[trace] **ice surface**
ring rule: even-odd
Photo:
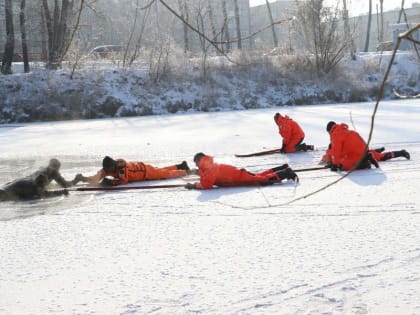
[[[357,171],[335,185],[307,198],[302,198],[342,176],[327,170],[300,173],[300,183],[296,188],[290,183],[262,188],[233,188],[204,191],[190,191],[183,188],[109,192],[73,192],[67,197],[27,202],[5,202],[0,204],[0,314],[7,314],[150,314],[420,314],[420,229],[418,188],[420,184],[420,106],[417,100],[381,102],[376,119],[371,147],[385,146],[387,150],[407,149],[411,154],[410,162],[402,158],[380,163],[380,169]],[[187,160],[191,167],[193,154],[201,151],[214,156],[217,161],[257,170],[286,163],[295,168],[315,167],[329,141],[324,127],[328,121],[346,122],[367,138],[374,103],[360,103],[322,106],[281,107],[272,109],[118,119],[13,125],[0,127],[0,162],[1,184],[29,173],[46,164],[52,156],[62,160],[62,173],[68,180],[77,173],[92,174],[98,170],[104,155],[142,161],[162,166]],[[281,142],[272,118],[277,110],[299,121],[306,133],[306,143],[314,144],[320,150],[304,153],[235,159],[234,154],[279,147]],[[180,179],[155,183],[183,183]]]

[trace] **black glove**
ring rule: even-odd
[[[184,187],[187,189],[191,190],[192,189],[197,189],[195,183],[186,183]]]
[[[113,179],[107,178],[102,178],[104,179],[100,182],[100,186],[107,187],[113,186]]]
[[[325,167],[330,169],[332,173],[333,172],[337,172],[340,168],[340,165],[334,164],[330,161],[325,166]]]
[[[274,121],[277,122],[277,118],[278,118],[280,114],[277,112],[274,116]]]
[[[285,152],[285,148],[286,144],[285,146],[284,142],[280,150],[280,153],[284,154]]]
[[[331,164],[330,169],[331,171],[336,172],[338,171],[338,166],[334,164]]]
[[[332,163],[329,165],[326,166],[329,167],[331,171],[336,172],[340,170],[341,170],[341,164],[332,164]]]

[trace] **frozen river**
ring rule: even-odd
[[[120,191],[116,192],[71,192],[69,196],[29,202],[3,202],[0,206],[0,314],[343,314],[420,314],[420,217],[418,188],[420,184],[420,105],[417,100],[380,103],[371,146],[384,146],[389,150],[407,149],[411,154],[412,160],[398,159],[381,163],[380,169],[357,171],[337,184],[312,196],[302,198],[342,176],[327,170],[299,173],[301,183],[296,187],[291,183],[261,188],[237,188],[191,191],[182,188]],[[217,161],[257,170],[285,163],[297,168],[316,167],[329,141],[325,126],[328,121],[346,122],[367,138],[373,103],[288,107],[260,110],[119,119],[12,125],[0,127],[0,164],[1,184],[30,173],[56,156],[62,163],[62,174],[69,180],[77,173],[92,174],[99,169],[104,155],[142,161],[160,166],[186,161],[192,166],[192,155],[201,151],[214,156]],[[313,152],[236,159],[233,154],[279,147],[281,142],[272,118],[277,110],[299,121],[306,133],[306,142],[320,149]],[[185,183],[180,179],[156,182],[156,184]]]

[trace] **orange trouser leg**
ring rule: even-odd
[[[178,170],[176,166],[176,165],[164,167],[160,168],[149,165],[146,165],[146,175],[145,179],[148,180],[166,179],[170,178],[174,178],[184,176],[188,173],[184,170]]]

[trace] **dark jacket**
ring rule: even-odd
[[[47,166],[39,169],[39,170],[28,176],[23,178],[17,179],[4,185],[0,190],[0,201],[13,200],[23,200],[43,198],[64,195],[68,195],[68,191],[65,189],[61,190],[49,191],[45,188],[54,180],[61,186],[65,188],[75,184],[75,180],[71,181],[67,181],[62,177],[57,168],[51,166]]]

